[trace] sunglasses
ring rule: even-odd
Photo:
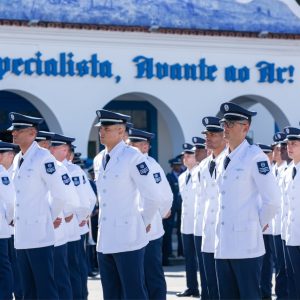
[[[246,125],[248,124],[239,121],[233,120],[223,120],[225,121],[220,121],[220,126],[224,129],[225,127],[229,128],[233,128],[235,124]]]

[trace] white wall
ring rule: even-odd
[[[61,128],[63,133],[77,137],[78,150],[85,155],[91,127],[95,119],[95,111],[121,95],[129,93],[142,93],[154,96],[152,104],[158,107],[164,120],[159,126],[166,137],[159,140],[159,150],[164,152],[164,143],[172,142],[172,151],[174,155],[178,153],[181,143],[185,140],[191,140],[192,136],[199,135],[202,129],[201,121],[204,116],[217,114],[221,103],[245,95],[258,95],[268,99],[281,108],[291,125],[298,125],[299,117],[299,72],[297,68],[300,64],[300,40],[278,40],[218,37],[156,34],[141,33],[92,31],[42,28],[29,28],[0,26],[0,35],[1,43],[0,56],[30,58],[39,50],[43,53],[44,58],[57,58],[60,52],[74,52],[74,60],[88,59],[92,53],[98,53],[98,57],[113,62],[114,73],[123,76],[119,85],[112,80],[87,76],[80,78],[75,77],[17,76],[10,74],[0,81],[0,89],[25,91],[44,102],[53,115],[47,114],[52,120],[54,115],[59,123],[55,125],[55,120],[50,121],[50,129]],[[168,79],[158,80],[135,79],[135,67],[131,59],[138,55],[152,57],[157,61],[170,63],[196,63],[205,56],[208,64],[214,64],[218,66],[221,75],[214,82],[204,81],[177,81]],[[254,66],[260,60],[266,60],[280,66],[287,66],[293,64],[296,68],[293,84],[267,84],[257,83],[257,73]],[[253,75],[251,80],[244,83],[227,83],[221,76],[223,68],[232,64],[239,67],[246,65],[251,68]],[[264,112],[256,128],[255,141],[257,136],[261,142],[269,139],[271,132],[269,124],[273,119]],[[171,138],[167,136],[167,128],[172,131],[176,122],[182,127],[171,133]],[[168,147],[162,157],[169,157],[170,151]],[[268,128],[266,132],[261,131],[264,127]]]
[[[274,118],[273,118],[268,110],[260,104],[256,104],[251,107],[251,110],[256,111],[257,111],[258,114],[253,119],[250,130],[253,135],[253,139],[255,143],[269,144],[269,145],[273,143],[274,127],[275,126],[274,122]]]

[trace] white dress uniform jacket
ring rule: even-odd
[[[289,169],[294,165],[291,163],[289,163],[287,167],[283,173],[282,180],[281,191],[282,189],[281,209],[281,214],[282,212],[281,219],[281,239],[286,241],[287,237],[286,238],[287,230],[287,224],[288,216],[289,204],[287,194],[287,185],[289,184],[289,180],[290,180],[288,176],[289,172],[293,172]]]
[[[7,171],[9,175],[9,177],[11,180],[13,187],[14,189],[13,181],[12,183],[13,173],[13,163],[7,170]],[[9,226],[9,229],[12,237],[14,234],[14,226]],[[14,190],[15,192],[15,189]]]
[[[82,175],[81,180],[82,178],[82,188],[89,204],[89,207],[88,216],[86,219],[88,222],[89,218],[89,217],[93,210],[95,206],[96,202],[97,199],[95,194],[84,171],[78,166],[77,167],[79,168]],[[87,222],[84,226],[80,227],[80,233],[81,235],[85,234],[89,232],[89,227]]]
[[[58,169],[63,179],[68,197],[66,199],[65,205],[62,212],[57,216],[62,219],[62,221],[59,227],[55,228],[54,233],[55,231],[55,242],[54,246],[57,247],[67,243],[69,240],[69,235],[68,226],[64,218],[76,213],[80,204],[79,199],[76,193],[74,185],[71,179],[71,175],[69,173],[67,169],[61,162],[57,161]],[[49,202],[52,206],[52,200],[51,193],[49,193]]]
[[[268,226],[263,233],[263,235],[273,235],[274,229],[274,224],[275,220],[274,222],[275,217],[281,213],[280,209],[276,214],[273,219],[269,221]],[[268,161],[269,163],[270,169],[276,180],[278,186],[279,186],[278,183],[277,179],[275,175],[274,169],[274,165],[272,165],[270,161]]]
[[[276,178],[276,180],[281,192],[281,205],[284,205],[282,204],[283,198],[283,189],[282,191],[283,186],[283,182],[285,171],[287,168],[287,163],[285,160],[284,163],[283,161],[279,167],[277,164],[276,164],[273,169],[273,173]],[[277,213],[272,221],[273,236],[274,235],[280,235],[281,233],[281,223],[282,207],[279,212],[280,213]]]
[[[83,182],[82,175],[80,167],[64,159],[63,164],[67,169],[70,175],[71,181],[70,186],[74,189],[74,193],[70,199],[75,203],[77,208],[73,217],[70,222],[66,223],[66,226],[68,234],[68,241],[71,242],[76,241],[80,239],[81,232],[80,230],[79,223],[87,218],[89,214],[90,208],[90,203],[84,188],[83,187]]]
[[[215,258],[229,259],[250,258],[262,256],[265,252],[262,231],[263,227],[268,224],[279,210],[280,206],[280,193],[275,178],[270,169],[267,157],[258,146],[250,145],[245,139],[231,154],[225,153],[232,159],[225,170],[222,162],[219,164],[218,171],[219,175],[217,179],[219,191],[219,202],[220,207],[217,218],[215,249]]]
[[[169,184],[165,174],[163,170],[156,160],[147,154],[143,154],[146,158],[147,166],[149,162],[150,167],[151,166],[153,174],[156,184],[156,188],[160,190],[160,198],[159,196],[160,205],[151,222],[151,230],[147,233],[149,241],[155,240],[163,236],[164,232],[162,222],[162,218],[168,213],[171,208],[173,199],[173,195]],[[141,196],[141,207],[142,211],[144,202]]]
[[[202,227],[204,212],[204,200],[201,196],[200,190],[201,176],[201,170],[202,168],[205,163],[203,159],[195,168],[195,172],[193,172],[194,178],[194,182],[196,182],[196,195],[194,213],[194,235],[197,236],[202,236]]]
[[[0,238],[7,238],[11,237],[11,227],[13,227],[9,225],[12,221],[14,216],[14,212],[15,192],[14,187],[8,172],[5,169],[1,164],[0,167]]]
[[[288,170],[286,175],[288,182],[285,190],[288,203],[288,214],[286,232],[286,246],[300,246],[300,163],[297,164],[291,163],[291,167]],[[297,173],[293,180],[292,175],[293,167],[296,167]]]
[[[181,228],[181,233],[186,234],[194,234],[194,223],[195,211],[196,195],[198,184],[197,185],[198,179],[196,174],[197,172],[197,165],[190,170],[187,170],[181,174],[178,179],[179,186],[179,190],[181,195],[182,201],[182,205]],[[187,180],[189,174],[191,175],[187,183]]]
[[[160,205],[160,190],[157,188],[152,169],[147,163],[145,157],[136,149],[127,145],[122,141],[109,152],[110,159],[104,171],[102,163],[99,170],[98,179],[96,182],[99,200],[99,217],[97,251],[105,254],[131,251],[140,249],[147,245],[148,239],[145,229],[151,222]],[[143,197],[144,205],[142,214],[139,209],[140,195]],[[106,150],[101,151],[101,162],[106,154]]]
[[[214,159],[216,166],[215,170],[212,177],[209,171],[209,163],[213,160],[213,156],[211,155],[202,161],[202,167],[200,173],[200,186],[199,193],[201,201],[199,202],[204,203],[204,212],[203,221],[201,225],[202,233],[202,242],[201,251],[208,253],[215,253],[215,233],[216,229],[217,215],[219,208],[219,196],[217,183],[216,181],[218,165],[223,162],[225,150]]]
[[[73,175],[72,179],[75,178],[74,184],[75,184],[79,195],[80,200],[82,204],[82,207],[86,208],[84,214],[85,215],[78,215],[78,219],[79,223],[84,220],[88,220],[91,213],[95,205],[96,201],[96,197],[88,180],[84,171],[77,165],[69,161],[68,164],[73,166],[74,170],[74,172],[78,175],[75,177]],[[89,232],[89,228],[87,224],[87,223],[83,226],[79,226],[79,230],[80,236]]]
[[[13,176],[13,165],[14,167],[13,163],[7,170],[10,180],[11,179],[14,190],[16,193],[15,188],[15,187],[12,180]],[[15,229],[14,226],[9,226],[10,232],[12,237],[15,233]]]
[[[97,181],[100,168],[102,164],[102,156],[101,152],[97,154],[94,159],[93,162],[94,176],[95,176],[94,180]]]
[[[63,210],[67,196],[64,182],[58,169],[56,159],[51,155],[49,151],[38,146],[34,141],[30,147],[23,156],[24,161],[19,169],[19,162],[21,158],[21,152],[15,156],[13,164],[13,180],[16,190],[15,213],[15,249],[21,249],[38,248],[53,245],[55,241],[54,236],[54,232],[53,221],[58,217],[59,213]],[[52,202],[51,207],[49,204],[49,190],[52,196]]]

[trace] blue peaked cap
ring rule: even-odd
[[[203,134],[207,132],[222,132],[223,130],[223,129],[220,125],[220,123],[221,119],[217,117],[207,116],[202,119],[202,124],[205,126],[206,130],[202,132]]]
[[[273,139],[274,143],[273,145],[279,144],[281,143],[285,143],[286,135],[284,132],[278,132],[274,134]]]
[[[147,141],[149,142],[153,137],[154,139],[155,135],[156,134],[148,132],[141,130],[133,128],[130,128],[128,134],[129,132],[129,137],[130,141],[135,142],[143,141]]]
[[[64,144],[72,146],[71,145],[71,143],[75,141],[75,138],[74,138],[59,134],[54,134],[54,137],[53,135],[51,145],[53,146],[57,146],[64,145]]]
[[[204,149],[205,147],[205,141],[206,143],[205,139],[204,139],[200,137],[193,137],[192,140],[193,143],[197,150],[198,149]]]
[[[38,142],[45,140],[47,140],[51,141],[55,134],[56,133],[45,131],[38,131],[38,133],[35,140]]]
[[[259,143],[257,143],[257,147],[258,145],[262,150],[264,153],[271,153],[272,151],[272,147],[268,145]]]
[[[21,114],[19,113],[14,112],[10,112],[9,115],[9,119],[12,123],[11,127],[10,127],[6,130],[10,131],[14,130],[18,130],[31,127],[38,127],[44,120],[43,118],[39,118]]]
[[[251,122],[251,118],[257,114],[257,112],[251,111],[246,109],[241,106],[234,103],[228,102],[221,104],[220,109],[223,115],[223,117],[222,121],[225,120],[247,120],[250,122]]]
[[[286,135],[286,140],[300,140],[300,129],[295,127],[286,127],[284,128],[284,132]]]
[[[15,144],[6,142],[0,141],[0,153],[11,151],[14,151],[15,152],[19,150],[19,146]]]
[[[182,144],[183,152],[189,154],[194,154],[195,152],[195,148],[196,150],[195,146],[189,143],[184,143],[183,146]]]
[[[96,124],[95,125],[96,127],[100,127],[101,125],[106,126],[118,124],[125,124],[130,121],[131,117],[127,115],[110,111],[108,110],[100,109],[102,110],[97,110],[96,113],[99,120],[100,121]]]
[[[173,158],[168,161],[170,163],[168,164],[174,165],[172,164],[177,165],[182,165],[182,158],[181,160],[182,155],[179,155]]]

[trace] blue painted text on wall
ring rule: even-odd
[[[140,55],[132,58],[135,68],[136,74],[132,76],[139,80],[156,80],[189,81],[201,82],[206,81],[213,82],[220,78],[229,83],[233,83],[237,82],[244,83],[252,79],[259,83],[265,83],[270,84],[277,83],[281,84],[294,82],[295,67],[293,65],[283,66],[279,66],[275,63],[266,61],[259,61],[253,66],[246,66],[238,67],[232,64],[221,68],[215,64],[211,63],[205,58],[201,58],[195,63],[172,63],[157,61],[153,58]],[[116,75],[113,71],[114,63],[106,59],[100,60],[100,55],[94,53],[87,59],[76,60],[72,52],[62,52],[58,54],[58,59],[54,58],[44,59],[42,52],[38,52],[29,58],[22,58],[0,57],[0,80],[4,79],[6,75],[11,74],[18,76],[25,75],[30,76],[34,75],[38,76],[71,77],[77,77],[90,76],[96,78],[109,79],[113,80],[118,84],[122,79],[121,75]],[[130,76],[128,74],[123,75]]]

